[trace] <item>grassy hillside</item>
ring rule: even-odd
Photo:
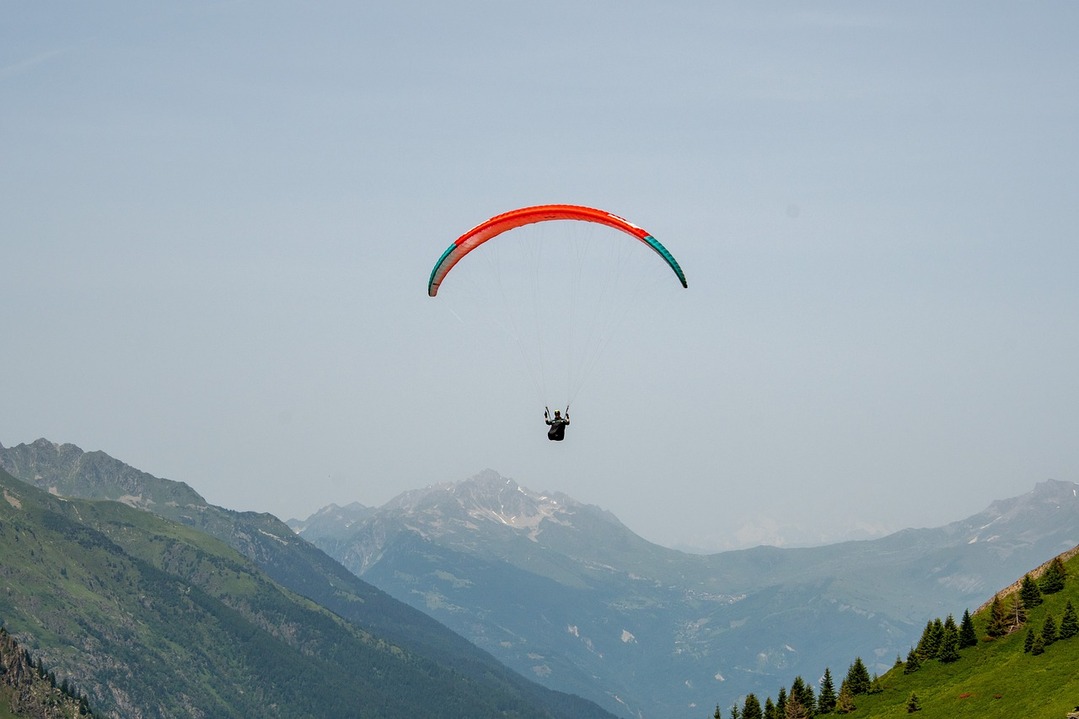
[[[916,695],[921,709],[913,714],[920,719],[983,719],[997,717],[1032,719],[1062,719],[1079,704],[1079,636],[1051,643],[1041,655],[1023,651],[1028,629],[1041,634],[1047,616],[1051,614],[1058,628],[1068,601],[1079,610],[1079,554],[1065,560],[1067,579],[1063,591],[1043,595],[1044,603],[1027,611],[1027,619],[1023,626],[1004,637],[993,639],[986,637],[991,611],[988,605],[975,612],[973,618],[979,640],[976,646],[961,650],[959,660],[951,663],[929,660],[916,671],[908,674],[899,665],[879,678],[883,692],[855,697],[856,709],[848,716],[867,719],[894,719],[911,716],[907,707],[910,694]],[[1005,606],[1009,606],[1016,587],[1001,593]],[[957,607],[954,612],[957,622],[964,609]]]
[[[114,502],[59,499],[0,473],[0,622],[63,680],[71,681],[106,716],[323,717],[546,717],[550,714],[510,694],[494,692],[449,669],[378,638],[273,582],[248,560],[220,541],[196,530]]]

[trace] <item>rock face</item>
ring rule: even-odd
[[[0,702],[5,702],[15,716],[30,719],[62,719],[91,716],[86,701],[72,695],[70,691],[55,685],[54,679],[33,665],[30,657],[4,629],[0,627]]]
[[[827,665],[835,675],[860,655],[874,672],[885,670],[916,641],[927,619],[975,608],[1027,570],[1079,543],[1079,485],[1046,480],[1025,495],[996,502],[976,515],[940,528],[907,530],[879,539],[806,549],[759,548],[706,556],[685,554],[653,545],[633,533],[609,513],[560,494],[532,491],[490,469],[464,482],[440,484],[406,493],[363,515],[320,511],[317,534],[295,522],[292,527],[368,581],[437,618],[515,668],[551,686],[583,695],[627,716],[693,717],[719,699],[722,706],[749,691],[767,695],[796,675],[819,676]]]

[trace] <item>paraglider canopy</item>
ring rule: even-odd
[[[459,237],[443,254],[436,263],[431,273],[428,286],[428,294],[432,297],[436,296],[440,285],[452,268],[467,254],[489,240],[508,231],[528,224],[560,220],[573,220],[600,224],[622,231],[647,245],[664,259],[676,275],[684,288],[689,286],[681,268],[671,253],[647,231],[614,214],[601,210],[578,205],[554,204],[521,208],[492,217]]]
[[[647,336],[646,323],[657,314],[661,298],[680,294],[663,265],[671,269],[682,288],[688,287],[685,274],[672,254],[649,232],[623,218],[603,210],[572,204],[550,204],[520,208],[494,216],[464,233],[445,250],[432,268],[428,283],[428,296],[437,297],[441,284],[464,257],[478,248],[477,256],[455,271],[446,307],[460,325],[487,328],[487,338],[499,335],[519,350],[523,373],[533,381],[537,402],[569,405],[590,376],[601,367],[601,356],[618,349],[619,327],[633,323],[635,342]],[[486,354],[489,350],[477,344],[476,349]],[[560,421],[558,440],[565,428]]]

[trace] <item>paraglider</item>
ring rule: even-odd
[[[466,255],[484,243],[508,231],[528,224],[559,220],[572,220],[596,223],[614,228],[638,239],[659,254],[674,272],[684,288],[688,288],[687,280],[680,266],[671,253],[649,233],[624,219],[606,211],[575,205],[556,204],[535,206],[517,209],[493,217],[460,236],[441,256],[431,272],[428,287],[428,296],[435,297],[442,282],[453,267]]]
[[[550,414],[549,408],[545,408],[545,422],[550,428],[548,431],[548,439],[554,441],[563,441],[565,434],[565,427],[570,424],[569,408],[568,405],[564,416],[562,416],[560,410],[555,410],[552,418]]]
[[[509,316],[502,329],[516,339],[527,368],[532,375],[542,396],[546,394],[547,375],[560,373],[584,375],[595,368],[600,352],[608,347],[615,324],[636,316],[630,308],[633,302],[651,304],[653,296],[645,285],[630,283],[619,292],[609,291],[625,273],[627,264],[659,284],[653,262],[641,259],[630,238],[648,247],[671,270],[682,288],[689,288],[684,272],[674,256],[649,232],[623,218],[606,211],[580,205],[554,204],[520,208],[491,217],[458,237],[439,257],[428,278],[428,296],[435,297],[453,269],[468,255],[493,239],[495,250],[485,249],[479,253],[490,259],[502,251],[512,251],[531,241],[541,248],[506,273],[500,260],[491,260],[491,273],[471,268],[464,274],[479,278],[478,314],[505,312]],[[575,257],[590,240],[607,251],[631,255],[631,259],[618,258],[591,266]],[[549,440],[562,442],[569,420],[568,401],[565,413],[544,411]],[[532,258],[554,255],[567,264],[541,277]],[[532,234],[525,226],[583,226],[592,226],[584,238],[569,230]],[[571,400],[584,378],[568,378],[567,399]],[[540,315],[551,324],[533,330],[531,323]],[[524,295],[517,303],[507,296],[512,290]],[[591,346],[577,349],[582,339]],[[595,285],[597,296],[588,295]]]

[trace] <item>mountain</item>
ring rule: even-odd
[[[319,512],[318,535],[309,538],[354,572],[455,629],[514,668],[558,689],[586,696],[612,711],[635,717],[700,717],[703,708],[726,704],[748,691],[766,695],[794,675],[817,676],[826,667],[845,666],[855,654],[863,656],[874,671],[883,671],[916,640],[928,617],[981,604],[987,595],[1045,559],[1079,543],[1079,486],[1069,482],[1042,481],[1027,495],[997,502],[979,514],[940,528],[907,530],[879,539],[800,549],[758,548],[701,556],[664,549],[637,536],[609,513],[560,494],[534,492],[488,470],[471,479],[404,493],[369,515],[356,517]],[[306,538],[305,523],[293,525]]]
[[[230,511],[210,505],[184,484],[150,476],[100,452],[84,452],[76,447],[39,440],[31,444],[8,448],[0,446],[0,466],[54,495],[85,496],[115,500],[129,512],[166,517],[200,536],[212,537],[236,551],[269,581],[286,591],[310,599],[349,623],[350,630],[371,636],[425,663],[431,673],[450,671],[467,685],[475,685],[479,693],[497,697],[500,707],[528,706],[541,717],[610,717],[593,703],[542,687],[506,668],[491,656],[425,614],[403,604],[360,579],[312,545],[296,536],[283,522],[268,514]],[[42,655],[52,664],[50,641],[44,638]],[[6,611],[0,608],[0,619],[6,618]]]
[[[85,689],[92,703],[112,716],[136,717],[205,716],[230,717],[271,716],[415,716],[434,712],[450,716],[475,716],[497,711],[500,702],[454,674],[371,635],[273,583],[245,558],[207,535],[118,503],[60,499],[25,485],[4,472],[0,474],[0,546],[4,559],[0,612],[10,632],[19,637],[56,672]],[[540,714],[522,706],[511,706],[505,715]],[[456,703],[469,709],[462,713],[441,710]]]

